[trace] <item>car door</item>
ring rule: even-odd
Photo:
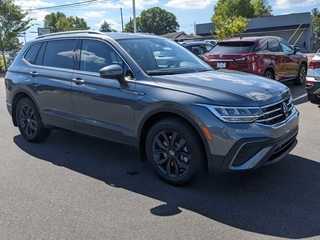
[[[273,67],[275,72],[275,78],[276,80],[280,80],[284,79],[286,74],[285,71],[285,60],[283,52],[281,50],[280,44],[278,40],[273,38],[271,38],[267,40],[268,44],[268,52],[264,52],[263,55],[265,64],[266,63],[267,63]]]
[[[282,41],[280,43],[285,60],[285,66],[286,78],[291,79],[295,78],[298,74],[299,68],[300,67],[299,62],[300,58],[297,58],[295,54],[294,55],[294,50],[289,43],[284,43],[286,42]]]
[[[133,146],[134,128],[134,94],[135,82],[131,81],[121,82],[116,79],[109,79],[100,77],[99,72],[100,69],[111,64],[117,64],[125,68],[126,65],[121,57],[113,47],[105,41],[93,39],[83,39],[79,47],[79,64],[73,74],[72,79],[72,97],[74,109],[75,130],[78,132],[102,138],[129,144]]]
[[[69,130],[74,130],[73,115],[73,109],[71,97],[71,79],[75,64],[74,59],[74,54],[77,44],[77,39],[68,39],[64,40],[56,40],[34,43],[23,58],[30,64],[27,81],[33,82],[33,91],[35,94],[36,102],[39,108],[44,123]],[[38,51],[33,51],[38,48]]]

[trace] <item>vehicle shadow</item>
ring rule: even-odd
[[[133,148],[92,138],[69,132],[53,131],[51,135],[45,142],[36,144],[30,143],[24,140],[21,135],[15,136],[13,140],[17,146],[27,153],[41,160],[47,161],[59,166],[64,167],[104,182],[110,186],[125,189],[166,203],[150,209],[150,213],[159,216],[167,216],[179,214],[183,208],[202,215],[208,218],[239,229],[271,236],[295,239],[320,236],[320,200],[319,196],[320,188],[320,163],[293,155],[289,155],[286,159],[276,164],[248,173],[228,173],[218,172],[212,176],[208,175],[188,187],[176,187],[168,185],[156,177],[147,163],[140,161],[137,151]]]
[[[294,105],[297,105],[302,104],[308,102],[309,102],[307,95],[306,96],[307,91],[305,89],[305,85],[294,85],[292,81],[286,81],[282,83],[286,85],[286,86],[290,88],[292,95]]]

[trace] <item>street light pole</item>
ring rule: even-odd
[[[134,29],[134,33],[136,33],[136,19],[135,4],[135,0],[132,0],[133,8],[133,23],[134,27],[133,25]]]

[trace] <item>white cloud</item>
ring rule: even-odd
[[[45,2],[40,0],[28,1],[21,1],[17,0],[19,1],[15,1],[15,4],[22,7],[22,9],[31,9],[35,8],[48,7],[55,6],[56,4],[52,2]]]
[[[200,0],[196,1],[192,0],[170,0],[169,2],[165,4],[166,7],[170,7],[180,9],[204,9],[208,7],[208,6],[212,6],[213,7],[217,2],[217,0]]]
[[[135,0],[135,8],[138,9],[144,9],[146,5],[153,5],[158,3],[160,1],[156,0]],[[132,0],[124,0],[122,1],[123,5],[127,8],[131,8],[132,10],[133,4]]]
[[[275,9],[289,9],[295,7],[303,7],[312,6],[310,7],[317,5],[318,1],[316,0],[307,0],[303,1],[299,0],[278,0],[274,3],[276,4],[272,7]]]
[[[86,11],[82,12],[81,16],[85,19],[91,19],[102,18],[106,12],[107,11]]]

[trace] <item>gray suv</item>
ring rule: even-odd
[[[231,171],[241,171],[252,170],[275,162],[287,156],[297,143],[299,113],[293,105],[291,93],[288,87],[278,82],[254,75],[228,70],[215,70],[189,51],[175,42],[150,34],[103,33],[95,31],[76,31],[43,35],[25,45],[10,67],[5,76],[6,96],[6,104],[14,125],[18,127],[23,137],[28,141],[37,142],[46,139],[53,129],[65,129],[137,147],[142,160],[148,160],[156,174],[166,182],[176,185],[183,185],[191,182],[207,171],[211,173],[216,169]],[[166,61],[158,57],[160,53],[168,57]]]

